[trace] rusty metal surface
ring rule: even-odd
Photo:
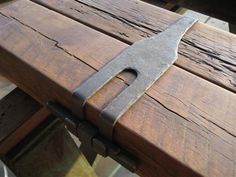
[[[102,110],[100,115],[101,119],[100,128],[100,133],[111,140],[113,135],[113,128],[118,119],[144,94],[146,90],[150,88],[153,83],[174,63],[177,58],[178,45],[182,37],[185,33],[197,20],[187,17],[183,17],[171,25],[164,31],[151,37],[136,42],[132,45],[128,47],[96,73],[78,87],[75,91],[73,95],[74,100],[78,102],[79,116],[83,115],[83,109],[88,99],[92,96],[114,77],[124,70],[132,70],[137,76],[131,85],[123,91],[115,98]]]

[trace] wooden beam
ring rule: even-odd
[[[114,0],[99,0],[95,1],[91,0],[78,0],[80,1],[63,0],[59,1],[55,0],[33,0],[33,1],[82,23],[89,26],[129,44],[163,30],[170,24],[177,20],[181,16],[177,14],[137,0],[126,1],[120,0],[112,1]],[[175,64],[180,67],[211,82],[236,93],[235,64],[236,36],[209,26],[199,23],[185,36],[180,45],[179,52],[180,57]]]
[[[235,104],[236,98],[235,94],[203,79],[176,66],[172,66],[170,70],[159,80],[152,87],[119,121],[115,129],[115,141],[138,157],[140,161],[137,173],[144,176],[231,176],[235,175],[235,125]],[[0,9],[0,21],[3,21],[0,30],[0,72],[44,104],[49,100],[56,100],[69,107],[75,107],[70,95],[77,86],[128,45],[65,17],[31,2],[22,0]],[[88,119],[96,125],[99,120],[99,110],[131,81],[124,76],[120,76],[107,85],[95,96],[89,102],[86,108]],[[212,29],[199,23],[193,29],[189,31],[186,37],[192,36],[189,41],[201,41],[196,45],[202,45],[211,48],[213,44],[211,39],[207,42],[195,35],[196,31],[202,34],[206,31],[208,35],[231,36],[230,34],[215,30],[209,35],[206,29]],[[233,53],[226,47],[223,53],[226,61]],[[195,59],[199,55],[192,55],[189,50],[185,55],[191,55],[191,59]],[[225,39],[224,43],[230,42],[234,37]],[[215,46],[216,50],[224,47],[220,46]],[[179,55],[179,60],[183,60],[183,56]],[[194,48],[191,46],[183,48]],[[176,20],[175,16],[171,21]],[[169,25],[167,21],[165,26]],[[217,50],[214,52],[223,52]]]
[[[49,115],[49,112],[44,108],[36,101],[29,96],[18,88],[16,88],[0,101],[0,120],[1,124],[0,125],[0,156],[4,155],[13,147],[18,143],[34,128]]]

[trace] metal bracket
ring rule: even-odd
[[[68,130],[76,136],[78,137],[82,144],[82,150],[90,164],[92,164],[96,156],[96,154],[101,154],[104,158],[108,156],[112,158],[132,172],[136,172],[137,163],[137,159],[114,143],[106,139],[99,134],[98,129],[91,124],[85,120],[81,120],[77,117],[76,117],[67,109],[61,105],[57,103],[53,102],[49,102],[48,101],[47,106],[52,113],[59,118],[64,122]]]
[[[137,166],[137,160],[130,154],[118,146],[112,141],[113,133],[113,128],[118,120],[145,92],[175,61],[177,58],[177,53],[178,45],[182,37],[185,33],[197,20],[188,17],[184,17],[168,27],[165,31],[146,39],[136,42],[132,45],[123,51],[100,70],[78,87],[72,95],[78,110],[78,111],[73,110],[74,115],[64,107],[56,103],[50,102],[48,104],[48,108],[57,116],[62,118],[66,125],[68,130],[78,137],[82,143],[83,151],[87,159],[92,163],[97,153],[105,157],[110,156],[131,171],[135,171]],[[104,85],[118,74],[127,69],[132,69],[137,75],[137,77],[131,85],[123,91],[104,108],[101,112],[101,122],[99,128],[99,130],[87,121],[86,121],[84,113],[84,107],[88,99],[104,86]]]
[[[114,77],[121,72],[127,69],[133,70],[137,75],[137,77],[131,85],[123,91],[102,110],[100,116],[101,120],[99,132],[111,141],[113,136],[113,127],[121,116],[144,94],[146,90],[150,88],[153,83],[174,63],[177,58],[178,45],[182,37],[185,33],[197,20],[187,17],[182,17],[176,22],[168,27],[165,31],[146,39],[135,42],[134,44],[128,47],[112,60],[96,73],[78,87],[72,96],[79,106],[79,114],[84,116],[84,107],[88,99],[92,96]]]

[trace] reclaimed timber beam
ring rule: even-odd
[[[152,87],[120,120],[115,128],[115,141],[123,147],[138,157],[140,163],[137,173],[143,176],[235,176],[235,133],[235,104],[236,97],[234,93],[225,89],[176,66],[172,66],[168,72],[159,80]],[[0,9],[0,37],[0,72],[43,104],[50,100],[56,100],[68,107],[76,107],[71,99],[71,95],[75,88],[97,70],[128,45],[68,18],[29,1],[22,0],[13,3]],[[96,125],[99,120],[99,112],[103,106],[130,82],[129,78],[122,75],[112,81],[90,100],[86,108],[88,119]],[[186,36],[191,36],[200,25],[195,25]],[[200,24],[201,28],[204,32],[205,26]]]
[[[12,148],[18,143],[33,129],[47,117],[49,116],[49,112],[44,108],[40,104],[18,88],[17,88],[11,92],[6,96],[0,100],[0,156],[4,155]]]
[[[89,26],[129,44],[161,31],[180,17],[180,15],[137,0],[126,1],[120,0],[112,1],[114,0],[99,0],[95,1],[91,0],[78,0],[74,1],[68,0],[63,0],[59,1],[55,0],[33,0],[33,1],[82,23]],[[184,37],[179,47],[179,58],[175,64],[180,67],[190,72],[231,91],[236,92],[236,79],[235,74],[236,56],[235,52],[236,48],[236,36],[230,34],[209,26],[199,23],[198,23],[190,33]]]

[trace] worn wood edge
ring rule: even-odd
[[[28,95],[22,91],[18,88],[16,88],[11,92],[3,98],[0,101],[0,121],[1,125],[0,134],[0,142],[4,139],[23,123],[25,121],[37,111],[41,107],[39,103],[34,100]]]
[[[161,166],[151,159],[144,154],[143,154],[139,152],[134,153],[132,149],[131,152],[136,154],[139,159],[138,163],[139,162],[137,174],[139,174],[142,176],[150,176],[148,175],[154,176],[159,175],[163,176],[170,177],[170,176]],[[18,81],[12,76],[5,73],[5,75],[9,80],[14,81],[17,85],[28,93],[29,93],[36,99],[42,103],[42,104],[46,102],[48,100],[43,100],[43,99],[39,97],[41,96],[36,94],[30,86],[27,86],[20,81]],[[19,63],[17,58],[14,58],[17,60],[14,62],[18,64],[14,65],[18,67],[16,68],[22,68],[26,67],[28,71],[28,73],[32,76],[34,76],[34,79],[44,81],[47,83],[48,78],[46,80],[42,73],[38,74],[34,69],[29,67],[30,66],[25,66],[25,65],[24,61]],[[69,103],[69,100],[67,100],[70,94],[66,89],[60,87],[61,93],[66,91],[65,95],[67,95],[62,97],[66,99],[61,101],[61,103],[68,106],[69,108],[72,103]],[[177,166],[181,166],[184,171],[188,171],[192,176],[196,176],[197,173],[193,171],[188,167],[185,167],[180,164]],[[51,79],[52,85],[47,84],[50,87],[58,87],[56,83],[54,83]],[[17,56],[14,56],[10,55],[9,57],[12,59]],[[123,127],[125,132],[127,129],[121,125],[122,129]],[[55,97],[54,100],[56,99],[59,100],[60,98]],[[121,138],[119,134],[116,136],[120,138]],[[119,141],[116,139],[118,143],[121,141],[122,143],[122,140]],[[4,52],[0,48],[1,53]],[[58,96],[63,95],[64,95],[59,93]],[[131,148],[127,148],[128,152]],[[53,97],[51,94],[51,99],[53,99]],[[92,107],[91,105],[91,109],[96,109]],[[178,163],[177,160],[175,163],[179,164]],[[168,157],[172,159],[174,158]]]
[[[136,6],[133,5],[132,8],[135,9],[144,10],[144,16],[146,16],[144,6],[148,9],[153,10],[160,11],[160,15],[163,16],[164,20],[159,20],[158,22],[159,16],[157,19],[157,25],[153,22],[150,24],[142,25],[142,21],[140,24],[135,23],[135,19],[132,24],[132,15],[128,21],[124,22],[124,16],[119,16],[115,14],[111,11],[106,11],[106,6],[104,11],[101,6],[97,8],[95,2],[89,4],[89,1],[85,2],[82,0],[70,2],[68,1],[62,1],[58,4],[53,1],[35,0],[31,0],[52,10],[62,14],[70,18],[86,25],[102,32],[118,39],[128,44],[162,30],[166,27],[168,23],[171,23],[179,17],[179,15],[167,11],[140,1],[132,1]],[[235,73],[234,65],[228,66],[228,62],[223,63],[226,57],[224,53],[217,53],[214,47],[221,43],[217,40],[214,42],[219,43],[212,48],[208,46],[204,46],[199,45],[199,41],[195,39],[192,40],[193,36],[200,36],[205,35],[206,32],[224,36],[224,38],[233,38],[236,42],[236,39],[234,35],[227,33],[204,24],[199,24],[195,29],[193,33],[183,39],[179,54],[183,56],[183,60],[178,60],[175,64],[183,69],[211,82],[231,91],[235,93],[236,91],[236,86],[235,79],[233,75],[231,75]],[[90,22],[88,17],[85,21],[82,17],[81,19],[81,14],[91,13],[89,11],[83,12],[83,6],[87,6],[92,9],[101,13],[101,19],[103,14],[107,15],[107,19],[113,20],[111,19],[119,20],[130,25],[136,32],[140,26],[140,36],[132,35],[133,34],[124,30],[125,26],[120,28],[116,28],[115,21],[114,26],[112,26],[110,30],[105,27],[106,25],[103,23],[98,24]],[[190,48],[192,47],[199,52],[195,52],[200,56],[195,61],[191,61],[192,54],[184,51],[185,47]],[[71,9],[63,9],[63,4],[71,4],[76,5],[69,8]],[[204,33],[201,34],[198,30],[203,31],[204,28]],[[126,10],[122,9],[128,14],[130,13],[125,9]],[[236,56],[227,56],[230,57],[236,58]],[[186,49],[191,51],[193,49]],[[215,59],[214,63],[212,59]],[[96,16],[95,11],[94,14]]]
[[[101,67],[103,66],[101,65],[106,63],[103,63],[108,61],[107,59],[101,63],[102,62],[96,60],[94,56],[85,56],[85,58],[80,58],[76,56],[80,56],[76,49],[75,50],[71,50],[68,46],[63,44],[64,42],[61,38],[54,34],[49,33],[42,28],[41,30],[39,26],[35,26],[35,24],[24,24],[24,23],[23,17],[22,19],[16,19],[16,17],[12,16],[12,18],[20,23],[25,26],[33,30],[47,38],[53,42],[56,42],[56,47],[57,47],[62,50],[76,59],[77,59],[96,70]],[[156,89],[160,83],[158,81],[158,84],[154,84],[152,88],[147,92],[147,95],[155,99],[154,96],[157,92],[156,93]],[[117,44],[119,46],[117,50],[118,52],[127,46],[122,43],[116,42],[116,40],[113,41],[116,43],[112,43],[109,45],[115,45]],[[102,35],[101,33],[97,33],[96,31],[93,32],[92,28],[91,31],[90,35],[96,37],[102,38],[102,37],[106,38],[106,36]],[[124,79],[125,77],[120,77],[121,81],[126,83],[130,81]],[[85,28],[81,25],[77,28],[81,27],[85,31],[90,32],[89,28]],[[184,74],[189,75],[188,73],[185,73],[179,69],[175,67],[173,68],[175,68],[179,71]],[[92,59],[99,63],[92,64]],[[200,80],[195,76],[193,75],[194,80]],[[109,53],[110,51],[109,52],[110,49],[103,51]],[[109,36],[108,38],[107,36],[107,42],[110,40]],[[55,16],[56,16],[56,14],[52,13],[51,14]],[[67,26],[71,24],[72,23],[68,23]],[[15,8],[14,11],[18,11]],[[96,44],[100,46],[100,43]],[[212,87],[210,83],[208,85]],[[226,90],[225,93],[229,93]],[[158,101],[157,97],[155,101]],[[207,82],[203,82],[206,83],[208,86]],[[63,23],[67,24],[65,22],[65,21]],[[99,51],[99,55],[101,51]],[[181,100],[177,100],[180,101],[181,103]],[[41,21],[37,22],[40,23],[40,22]],[[76,33],[76,32],[77,31],[73,32]],[[112,50],[114,50],[113,47]],[[92,51],[93,50],[89,51],[92,52]],[[22,20],[23,20],[23,21],[19,21]],[[79,32],[78,35],[80,34]],[[108,56],[103,56],[106,57]],[[223,88],[222,91],[223,93]],[[215,119],[211,120],[212,121]]]
[[[15,117],[11,115],[16,115],[16,117],[17,118],[13,121],[18,123],[7,132],[3,132],[6,134],[2,138],[0,142],[0,156],[4,155],[12,148],[18,143],[34,128],[49,115],[49,112],[44,108],[43,108],[34,100],[28,95],[24,93],[18,88],[16,88],[5,97],[0,103],[1,103],[0,108],[1,106],[2,111],[4,111],[8,119],[12,119],[15,118]],[[6,126],[6,121],[5,123],[0,126]],[[31,103],[23,105],[27,102],[26,101]],[[10,125],[12,120],[9,120]],[[10,110],[7,110],[9,106]],[[4,130],[4,127],[0,128]],[[28,108],[31,107],[33,108]]]
[[[0,143],[0,156],[3,155],[4,155],[8,152],[16,145],[29,133],[35,128],[44,120],[50,115],[50,114],[46,108],[42,108],[38,111],[26,121],[19,127],[7,137]]]

